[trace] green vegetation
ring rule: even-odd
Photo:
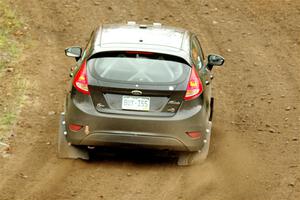
[[[0,81],[2,85],[1,89],[0,98],[0,141],[5,139],[15,123],[20,109],[24,101],[25,93],[28,84],[22,77],[21,72],[15,68],[10,71],[12,72],[6,72],[6,68],[16,63],[16,61],[21,53],[22,46],[19,40],[20,36],[23,35],[22,29],[23,25],[16,15],[15,11],[9,7],[5,0],[0,0]]]
[[[19,52],[17,46],[18,45],[14,38],[14,33],[23,25],[20,21],[16,16],[15,12],[11,9],[2,1],[0,1],[0,70],[2,70],[4,66],[8,64],[11,60],[16,58],[18,56]]]

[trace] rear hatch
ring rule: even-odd
[[[104,52],[94,55],[87,61],[88,87],[96,110],[103,113],[111,113],[131,115],[158,116],[172,116],[176,113],[184,99],[187,85],[191,71],[191,67],[183,60],[175,56],[146,52],[141,52],[124,51],[120,52]]]

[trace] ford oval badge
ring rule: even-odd
[[[132,95],[137,95],[138,96],[142,95],[142,91],[138,90],[135,90],[131,91]]]

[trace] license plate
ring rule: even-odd
[[[150,107],[150,97],[145,97],[127,96],[123,96],[122,99],[122,109],[129,110],[149,111]]]

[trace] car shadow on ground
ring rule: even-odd
[[[176,165],[177,159],[177,154],[178,153],[161,150],[154,150],[139,148],[133,148],[135,149],[129,148],[101,147],[97,147],[89,150],[90,159],[88,162],[96,163],[99,162],[103,163],[104,162],[128,162],[133,164],[144,165],[149,165],[147,164],[155,165],[157,164],[162,165],[160,164],[167,165]]]

